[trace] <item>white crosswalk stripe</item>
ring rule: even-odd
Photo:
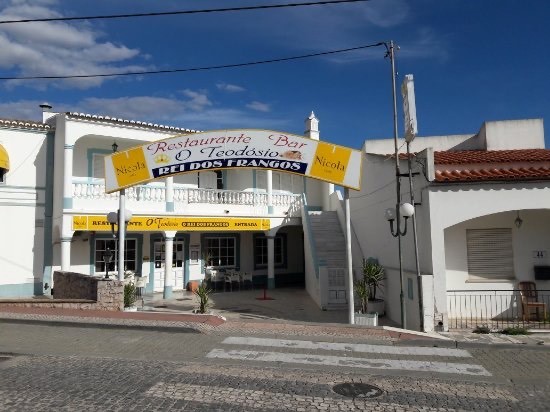
[[[245,361],[274,362],[347,367],[386,370],[402,370],[482,376],[491,376],[490,372],[480,365],[469,363],[423,360],[401,359],[413,356],[433,356],[449,358],[470,358],[471,354],[464,350],[446,348],[400,347],[382,345],[355,344],[331,342],[315,342],[311,341],[238,337],[228,337],[221,344],[245,346],[268,347],[276,349],[295,349],[298,353],[293,353],[276,351],[262,351],[239,349],[226,350],[217,348],[210,351],[206,357],[213,359],[229,359]],[[312,351],[334,351],[345,352],[343,356],[338,356],[321,353],[312,353]],[[380,358],[379,354],[386,355],[392,355],[391,359]],[[349,352],[360,356],[355,357],[349,356]],[[369,354],[375,354],[379,357],[370,357]],[[299,353],[299,349],[307,352]],[[396,354],[400,359],[395,358]]]

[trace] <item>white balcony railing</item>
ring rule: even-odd
[[[107,200],[118,199],[118,192],[109,194],[105,193],[105,185],[103,181],[97,181],[93,182],[73,182],[73,199],[100,200]],[[140,185],[126,189],[126,194],[127,200],[134,201],[163,202],[165,201],[165,190],[164,186],[158,185]]]
[[[182,185],[174,184],[173,188],[175,204],[201,205],[199,204],[218,205],[229,205],[249,207],[268,207],[268,193],[245,190],[244,191],[203,189]],[[73,183],[73,198],[76,202],[81,201],[90,202],[113,201],[118,199],[118,192],[109,194],[105,193],[105,186],[103,181],[75,181]],[[165,203],[165,185],[156,183],[145,185],[139,185],[126,189],[127,201],[131,203],[149,204],[155,208],[153,204]],[[272,206],[285,211],[289,215],[299,214],[302,202],[300,195],[284,191],[273,191],[272,196]]]

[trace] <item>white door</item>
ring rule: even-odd
[[[346,271],[342,268],[328,268],[328,294],[329,304],[346,304],[347,302],[346,273]]]
[[[174,240],[172,262],[172,275],[173,277],[172,282],[174,290],[182,290],[184,287],[184,240]],[[155,275],[154,288],[155,292],[162,292],[164,289],[165,263],[165,240],[157,240],[154,244],[154,259]]]

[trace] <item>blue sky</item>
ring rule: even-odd
[[[398,83],[407,74],[414,74],[419,134],[425,136],[476,132],[484,120],[543,118],[550,122],[550,54],[547,43],[550,38],[550,2],[511,0],[372,0],[368,2],[272,10],[128,19],[0,25],[0,76],[64,75],[165,69],[228,64],[306,54],[359,46],[392,39],[401,47],[397,55]],[[0,118],[40,119],[38,104],[47,101],[58,111],[77,111],[203,130],[229,128],[263,128],[303,134],[305,117],[313,110],[320,120],[321,139],[359,149],[365,139],[392,137],[391,74],[384,47],[298,61],[241,68],[188,73],[63,81],[0,81]],[[113,0],[0,0],[0,19],[134,13],[285,3],[292,1],[270,0],[181,0],[175,1]]]

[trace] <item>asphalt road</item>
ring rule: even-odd
[[[464,349],[441,348],[394,345],[382,342],[366,342],[362,339],[258,334],[245,334],[235,330],[228,334],[77,327],[0,323],[0,411],[107,411],[148,410],[225,411],[292,410],[297,411],[400,410],[491,410],[546,411],[550,398],[550,351],[545,347],[510,347],[482,346]],[[334,392],[338,384],[344,384],[343,389],[347,396]]]

